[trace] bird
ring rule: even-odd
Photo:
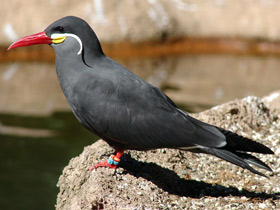
[[[90,171],[103,167],[116,169],[125,150],[135,150],[144,151],[163,148],[171,148],[193,152],[210,154],[262,176],[268,177],[251,166],[251,165],[268,171],[272,171],[271,167],[250,153],[275,154],[267,146],[222,128],[197,120],[181,109],[164,93],[158,88],[145,81],[106,55],[103,51],[100,43],[94,31],[86,21],[78,17],[72,16],[66,16],[52,23],[42,32],[24,37],[14,42],[8,49],[38,44],[49,44],[54,50],[57,76],[63,92],[77,120],[87,129],[108,143],[116,151],[105,161],[97,163],[90,167]]]

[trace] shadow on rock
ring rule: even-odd
[[[171,194],[180,196],[184,196],[194,198],[200,198],[206,196],[216,197],[237,196],[244,196],[248,198],[262,200],[271,199],[276,200],[280,200],[280,193],[269,194],[264,192],[258,193],[246,190],[239,190],[236,188],[231,186],[227,187],[217,184],[209,184],[202,181],[188,180],[180,177],[173,171],[169,169],[160,166],[154,163],[141,162],[136,160],[132,158],[128,154],[124,154],[123,159],[125,161],[121,161],[119,166],[125,169],[124,173],[128,173],[136,177],[141,177],[153,183],[163,190]]]

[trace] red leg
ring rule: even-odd
[[[117,150],[119,151],[115,151],[113,155],[111,155],[107,161],[101,162],[98,163],[92,166],[91,166],[89,170],[91,171],[100,167],[105,167],[109,168],[116,169],[118,164],[120,161],[120,159],[124,152],[124,150]]]

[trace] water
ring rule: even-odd
[[[0,209],[34,210],[39,209],[54,209],[58,190],[56,186],[59,176],[70,159],[80,154],[85,146],[93,143],[97,138],[83,128],[76,120],[71,112],[58,83],[54,63],[24,62],[11,62],[9,63],[0,63],[0,187]],[[192,111],[199,111],[224,102],[249,95],[263,96],[280,88],[278,80],[280,73],[280,57],[243,55],[244,56],[214,54],[202,55],[187,55],[134,58],[119,60],[122,64],[153,84],[161,88],[178,104],[185,109]]]
[[[35,209],[53,209],[56,201],[56,196],[58,192],[56,185],[60,174],[71,158],[76,156],[82,152],[84,146],[92,143],[98,139],[83,128],[76,120],[71,112],[59,112],[46,117],[36,117],[2,114],[0,116],[1,122],[6,126],[11,128],[18,127],[24,127],[29,132],[21,133],[17,133],[17,135],[0,135],[0,156],[1,160],[0,165],[0,209],[15,209],[19,210],[28,209],[30,210]],[[53,133],[48,136],[40,137],[40,131],[37,136],[31,134],[33,130],[36,135],[36,129],[47,129]]]
[[[214,54],[205,54],[193,55],[183,54],[185,55],[171,56],[132,58],[119,60],[123,65],[151,83],[163,89],[167,95],[171,97],[175,102],[194,111],[199,111],[238,98],[242,98],[249,95],[253,95],[261,97],[279,89],[280,61],[279,57],[275,56],[232,55]],[[54,63],[24,62],[15,62],[11,63],[0,63],[0,113],[21,113],[29,115],[32,114],[49,114],[58,110],[69,110],[69,107],[60,88],[56,75]]]

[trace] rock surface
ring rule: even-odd
[[[97,162],[106,159],[113,151],[106,143],[101,140],[85,148],[82,154],[70,161],[69,165],[65,167],[58,183],[59,191],[56,208],[68,210],[111,209],[228,209],[280,209],[280,188],[279,183],[280,173],[280,136],[279,132],[280,120],[279,107],[271,106],[273,100],[280,100],[276,97],[270,97],[262,100],[256,97],[247,97],[241,100],[232,101],[198,114],[194,114],[195,117],[206,122],[228,129],[263,143],[275,151],[275,155],[255,155],[272,167],[273,173],[265,172],[270,178],[266,179],[236,166],[209,155],[197,154],[171,149],[162,149],[145,152],[133,151],[126,151],[118,169],[114,172],[113,170],[101,168],[91,173],[87,172],[88,167]]]

